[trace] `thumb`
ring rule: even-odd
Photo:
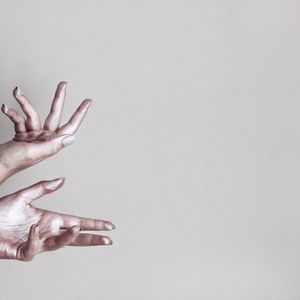
[[[49,140],[41,142],[33,143],[32,142],[31,150],[32,152],[30,156],[31,156],[34,161],[39,161],[56,154],[58,152],[62,149],[70,145],[74,142],[76,136],[72,135],[63,135],[61,136],[57,136]]]
[[[41,242],[40,243],[39,234],[39,227],[36,223],[30,227],[27,242],[20,247],[17,252],[16,259],[24,261],[28,261],[32,260],[35,255],[38,254]]]

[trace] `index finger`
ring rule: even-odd
[[[60,128],[58,129],[57,133],[60,134],[68,134],[72,135],[78,130],[80,125],[84,118],[89,108],[92,101],[91,99],[85,99],[80,105],[67,123]]]

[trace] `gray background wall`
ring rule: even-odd
[[[0,93],[1,101],[17,108],[10,92],[18,84],[45,118],[57,83],[62,79],[69,82],[64,121],[84,97],[95,99],[87,118],[78,133],[76,143],[56,156],[11,178],[1,186],[1,196],[44,179],[66,176],[67,180],[63,189],[36,202],[38,206],[67,213],[113,220],[119,228],[111,234],[115,245],[104,248],[80,248],[68,247],[56,252],[40,254],[30,263],[1,260],[0,299],[152,299],[195,299],[292,300],[300,298],[299,180],[300,176],[300,87],[299,83],[300,55],[300,1],[233,1],[90,1],[0,1]],[[12,138],[13,128],[3,115],[0,119],[1,142]]]

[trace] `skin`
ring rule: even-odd
[[[0,199],[0,258],[27,261],[32,260],[35,255],[43,252],[56,250],[65,246],[82,246],[111,245],[112,241],[109,237],[88,233],[83,233],[79,231],[113,230],[115,226],[111,222],[103,220],[86,218],[54,212],[34,207],[32,201],[57,190],[64,184],[64,178],[60,178],[50,181],[43,181]],[[10,176],[43,160],[55,154],[74,141],[74,136],[86,114],[91,103],[90,99],[84,100],[66,124],[60,126],[66,91],[66,82],[59,82],[50,111],[43,125],[39,115],[32,105],[19,89],[15,88],[13,94],[23,111],[24,116],[3,104],[2,111],[15,125],[15,136],[12,140],[0,145],[0,184]]]
[[[24,114],[22,115],[16,111],[4,104],[1,109],[4,114],[14,123],[15,131],[15,135],[12,140],[0,145],[0,184],[12,175],[41,161],[55,154],[65,147],[70,145],[74,140],[74,135],[78,129],[88,110],[91,103],[91,99],[86,99],[81,103],[68,122],[61,126],[61,121],[66,92],[67,82],[63,81],[58,84],[49,114],[45,120],[44,124],[42,124],[40,116],[27,98],[23,94],[17,86],[13,92],[14,97],[19,104]]]
[[[64,183],[64,178],[60,178],[50,181],[43,181],[0,199],[0,258],[7,259],[14,259],[24,261],[31,261],[35,255],[43,252],[56,250],[65,246],[82,246],[111,245],[112,241],[109,237],[95,234],[79,232],[87,230],[105,230],[103,231],[113,230],[115,227],[111,222],[103,220],[78,217],[37,208],[33,206],[33,201],[60,188]]]

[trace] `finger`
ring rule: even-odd
[[[77,226],[74,226],[56,236],[54,236],[47,238],[44,242],[43,247],[43,251],[51,251],[56,250],[65,246],[72,242],[78,234],[80,230],[81,229]]]
[[[58,130],[58,134],[73,134],[79,129],[80,125],[84,118],[89,108],[92,101],[93,100],[87,99],[86,98],[80,105],[72,116],[69,121]]]
[[[31,226],[28,236],[28,239],[26,243],[21,246],[19,250],[16,258],[24,261],[27,261],[32,260],[35,255],[39,253],[41,242],[39,238],[39,229],[37,224],[35,224]]]
[[[62,217],[62,224],[61,228],[68,228],[75,225],[80,226],[81,230],[102,230],[107,231],[115,229],[115,225],[112,222],[104,220],[80,217],[66,214],[59,214],[60,217]]]
[[[56,131],[60,124],[63,110],[64,103],[66,92],[66,88],[67,82],[63,81],[58,84],[58,85],[50,111],[50,112],[45,121],[44,125],[44,129],[52,131]]]
[[[109,237],[105,236],[97,235],[93,234],[89,234],[79,233],[74,239],[74,240],[67,245],[72,246],[89,246],[106,245],[110,245],[113,243],[111,239]]]
[[[41,129],[41,121],[39,115],[30,102],[22,93],[18,87],[16,87],[13,92],[13,94],[16,100],[17,100],[25,114],[27,116],[26,123],[27,130],[37,130]]]
[[[32,201],[37,199],[45,195],[53,192],[57,190],[64,185],[65,178],[61,177],[63,178],[58,178],[53,180],[47,181],[41,181],[31,186],[25,188],[17,192],[17,195],[27,202],[26,203],[30,204]]]
[[[74,142],[75,138],[73,135],[63,135],[61,136],[56,136],[46,141],[40,141],[33,143],[29,144],[28,146],[30,149],[29,156],[32,161],[33,164],[54,155],[62,149],[70,145]]]
[[[25,121],[24,117],[19,114],[18,112],[8,107],[7,105],[3,104],[1,108],[2,112],[14,123],[15,128],[15,132],[18,133],[26,132],[26,128]]]
[[[41,141],[45,141],[49,140],[55,136],[56,138],[56,133],[48,131],[42,130],[37,130],[33,131],[16,133],[13,139],[16,141],[23,142]]]

